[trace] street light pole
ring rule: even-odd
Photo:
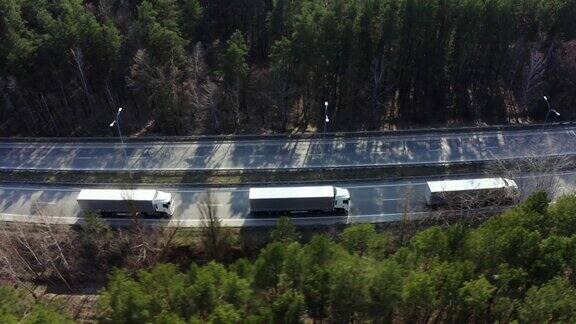
[[[542,128],[544,129],[545,125],[546,127],[547,122],[550,112],[554,112],[557,116],[560,116],[560,113],[557,111],[551,108],[551,107],[548,100],[547,96],[543,96],[544,99],[547,104],[548,108],[548,111],[546,115],[545,121]]]
[[[108,126],[113,127],[114,127],[116,124],[119,135],[121,143],[123,149],[123,153],[125,158],[126,164],[128,167],[128,158],[126,150],[126,147],[124,143],[119,122],[120,114],[121,113],[123,108],[121,107],[120,106],[117,112],[116,119]]]
[[[326,134],[327,123],[329,122],[329,118],[327,114],[328,104],[328,103],[326,100],[324,104],[325,105],[325,109],[324,113],[325,111],[324,128],[324,138]]]

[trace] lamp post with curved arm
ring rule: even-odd
[[[119,121],[120,115],[123,109],[122,107],[119,107],[117,112],[116,119],[110,123],[109,127],[114,127],[116,124],[119,135],[123,150],[123,152],[126,162],[127,167],[128,165],[128,158],[126,150],[126,147],[124,143],[122,135]]]
[[[547,122],[548,119],[551,112],[553,112],[558,116],[560,116],[560,113],[557,111],[551,108],[551,107],[548,100],[547,96],[543,96],[543,97],[546,102],[548,107],[548,111],[546,115],[545,122],[544,120],[543,129],[546,126]]]
[[[325,111],[324,128],[324,137],[326,133],[327,124],[330,121],[328,115],[327,116],[328,103],[326,100],[324,104],[325,105],[325,109],[324,113]]]

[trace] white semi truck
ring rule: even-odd
[[[125,214],[138,213],[145,215],[168,217],[174,215],[174,202],[171,194],[156,190],[130,190],[108,189],[83,189],[77,197],[77,202],[82,210],[90,210],[98,212],[104,216],[111,216],[119,214]]]
[[[515,201],[519,195],[518,187],[514,180],[503,178],[483,178],[479,179],[468,179],[452,180],[426,181],[426,202],[428,206],[435,207],[449,205],[457,206],[466,204],[471,205],[483,205],[491,203],[501,204]]]
[[[350,195],[347,189],[330,186],[308,186],[306,187],[278,187],[250,188],[249,195],[250,207],[251,213],[256,214],[289,212],[313,212],[336,213],[348,213],[350,208]]]

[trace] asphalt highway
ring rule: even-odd
[[[0,169],[7,170],[195,170],[272,169],[338,167],[355,167],[362,166],[460,162],[576,153],[576,126],[557,126],[548,130],[489,131],[476,133],[457,134],[449,133],[442,134],[323,139],[220,141],[208,141],[177,143],[127,143],[125,147],[118,143],[46,143],[0,142]]]
[[[415,180],[341,183],[337,185],[350,189],[352,204],[351,212],[346,216],[328,215],[323,216],[303,214],[293,214],[293,220],[298,225],[322,225],[356,223],[374,223],[391,222],[401,220],[406,213],[410,219],[425,218],[433,213],[424,206],[424,192],[425,180]],[[270,217],[254,217],[249,212],[247,187],[214,189],[204,188],[158,188],[173,193],[176,204],[176,214],[169,220],[151,218],[143,221],[153,225],[192,227],[202,225],[201,214],[208,206],[221,220],[223,225],[232,227],[253,226],[269,226],[275,224],[278,219]],[[80,188],[73,188],[54,186],[24,186],[0,185],[0,220],[20,222],[44,222],[64,224],[77,224],[82,221],[81,214],[75,200]],[[572,192],[576,186],[576,170],[556,175],[525,175],[514,178],[520,186],[521,191],[525,196],[538,187],[554,187],[556,195]],[[120,218],[108,219],[112,225],[128,225],[131,220]],[[211,199],[205,199],[208,191]],[[466,178],[471,176],[460,176]]]

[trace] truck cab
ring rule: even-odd
[[[342,188],[334,187],[335,192],[334,207],[335,210],[339,210],[348,213],[350,209],[350,194],[348,189]]]
[[[165,193],[167,192],[158,191],[155,199],[154,199],[156,211],[160,213],[164,213],[167,215],[173,215],[174,213],[175,208],[171,193]]]

